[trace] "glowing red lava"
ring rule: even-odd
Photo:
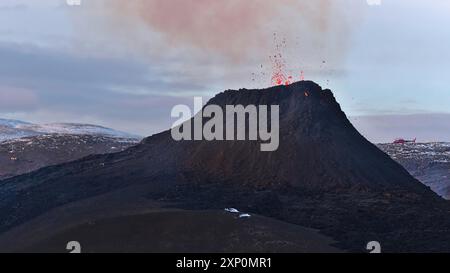
[[[278,59],[274,59],[270,58],[272,59],[273,67],[271,81],[273,85],[288,85],[292,83],[294,78],[292,75],[287,74],[284,70],[284,63],[280,62]],[[304,75],[304,71],[302,71],[301,70],[299,79],[302,81],[305,79]]]
[[[274,41],[276,44],[276,48],[277,54],[270,56],[270,58],[272,65],[272,73],[271,82],[273,86],[282,85],[290,85],[293,81],[294,77],[286,72],[286,62],[283,56],[280,52],[286,47],[286,42],[284,38],[280,44],[277,40],[276,32],[274,34]],[[305,80],[304,73],[303,69],[300,73],[300,80]]]

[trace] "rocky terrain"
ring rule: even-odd
[[[330,90],[324,89],[312,82],[303,81],[286,86],[279,86],[261,90],[230,90],[219,94],[207,103],[222,106],[229,104],[280,105],[280,146],[275,152],[261,152],[259,141],[173,141],[169,130],[144,139],[141,143],[122,152],[88,157],[72,162],[45,168],[0,182],[0,248],[11,248],[15,238],[31,238],[44,251],[47,244],[84,238],[89,234],[109,234],[122,230],[118,245],[136,240],[132,231],[123,227],[118,217],[127,217],[143,210],[153,210],[157,208],[202,211],[217,211],[232,206],[252,215],[259,215],[301,227],[314,228],[337,242],[332,246],[344,251],[363,252],[368,241],[379,241],[384,252],[450,252],[450,204],[413,177],[400,165],[358,133],[342,111]],[[169,223],[161,224],[156,221],[151,224],[162,227],[154,232],[163,235],[164,227],[183,226],[186,222],[184,217],[171,217]],[[184,249],[177,239],[155,235],[156,244],[171,244],[170,252]],[[210,249],[224,251],[222,243],[211,241]],[[212,232],[214,225],[210,229],[202,230],[200,234],[188,233],[199,238],[206,232]],[[62,228],[57,232],[47,228],[56,224]],[[259,245],[252,244],[246,251],[254,251]],[[295,246],[290,251],[309,251]],[[116,245],[110,244],[107,250],[114,251]],[[314,243],[310,243],[310,251],[314,251]],[[278,247],[264,249],[278,251]],[[133,251],[133,247],[128,246],[127,251]],[[272,236],[262,240],[271,241]],[[191,247],[200,250],[200,245]],[[100,242],[99,249],[105,250]]]
[[[394,144],[379,144],[378,146],[395,160],[404,166],[411,174],[445,199],[450,199],[450,143],[418,143]]]
[[[89,155],[119,152],[139,142],[139,138],[134,136],[102,127],[90,125],[74,124],[66,124],[36,125],[19,121],[7,120],[0,120],[0,180],[33,171],[43,167],[60,164],[82,158]]]

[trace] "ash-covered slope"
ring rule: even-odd
[[[288,86],[273,87],[265,90],[249,90],[227,91],[216,96],[208,103],[219,105],[280,105],[280,144],[278,150],[271,152],[261,152],[259,144],[246,141],[231,141],[182,143],[183,151],[187,158],[183,158],[183,169],[203,181],[216,181],[220,180],[236,182],[240,185],[269,188],[290,186],[312,191],[355,189],[365,190],[370,188],[378,190],[391,189],[403,189],[418,193],[428,192],[402,168],[374,145],[361,136],[348,120],[330,90],[322,90],[320,86],[312,82],[301,82]]]
[[[30,174],[0,182],[0,230],[5,231],[56,208],[64,208],[67,204],[80,202],[88,198],[92,201],[76,206],[79,211],[88,210],[101,195],[115,196],[115,200],[128,205],[141,199],[169,201],[172,206],[194,209],[221,209],[225,207],[238,207],[250,212],[272,217],[299,225],[317,228],[339,241],[339,247],[356,251],[364,251],[367,241],[379,240],[385,251],[450,251],[450,208],[448,203],[412,177],[396,162],[362,137],[349,122],[329,90],[323,90],[313,82],[299,82],[291,85],[259,90],[226,91],[212,99],[208,104],[263,104],[280,106],[280,148],[273,152],[261,152],[259,143],[248,141],[174,141],[168,131],[147,138],[140,144],[121,153],[91,157],[63,165],[46,168]],[[111,205],[111,211],[118,207]]]

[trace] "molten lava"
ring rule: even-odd
[[[276,45],[276,49],[277,53],[274,55],[270,56],[270,60],[272,64],[272,71],[271,84],[276,86],[279,85],[288,85],[292,83],[294,78],[292,75],[286,72],[286,62],[281,52],[286,46],[286,41],[284,38],[280,44],[277,40],[276,32],[274,34],[274,41]],[[300,73],[300,80],[305,80],[304,73],[303,69]]]

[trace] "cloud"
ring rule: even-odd
[[[29,111],[37,108],[38,104],[38,98],[36,93],[32,90],[14,87],[0,86],[0,113],[12,112]]]
[[[204,60],[220,62],[224,66],[227,61],[242,65],[256,60],[260,64],[276,53],[276,47],[287,41],[289,49],[283,51],[289,61],[288,66],[296,68],[300,65],[320,65],[325,58],[331,64],[340,65],[349,47],[349,41],[355,20],[359,20],[367,6],[364,1],[334,0],[244,0],[170,0],[133,0],[129,1],[115,0],[100,0],[88,3],[83,13],[73,14],[73,18],[84,37],[94,37],[96,33],[108,31],[113,38],[109,40],[112,45],[125,45],[131,54],[139,52],[142,58],[157,58],[163,56],[179,56],[191,67]],[[274,41],[274,32],[280,40]]]
[[[123,59],[107,58],[90,58],[29,46],[21,46],[14,44],[0,44],[0,110],[3,116],[13,117],[34,122],[86,122],[99,124],[143,135],[151,134],[163,129],[170,127],[170,108],[176,104],[188,102],[189,92],[204,92],[207,87],[194,81],[187,76],[179,77],[165,70],[161,64],[150,65]]]
[[[28,8],[28,6],[26,4],[22,3],[0,3],[0,11],[7,12],[13,11],[16,10],[24,10]]]

